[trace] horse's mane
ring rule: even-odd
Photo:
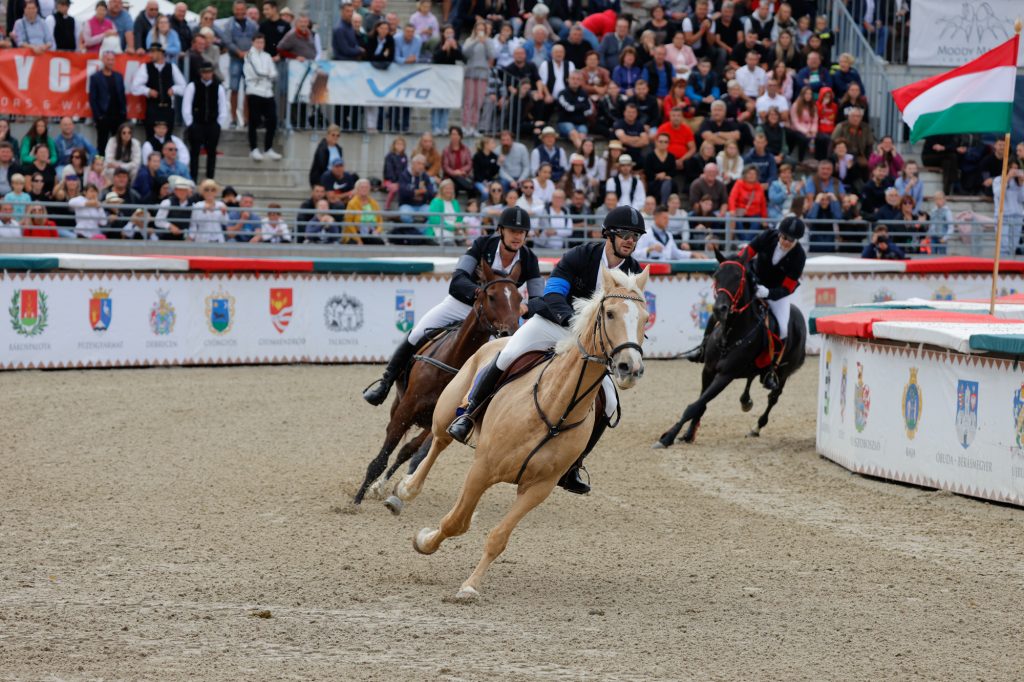
[[[573,303],[575,314],[570,325],[570,334],[556,345],[556,352],[560,354],[576,348],[577,342],[594,324],[594,317],[598,314],[605,291],[599,287],[589,299],[576,299]],[[637,282],[638,274],[627,274],[618,269],[601,269],[608,273],[615,282],[617,288],[623,288],[642,298],[643,291]]]

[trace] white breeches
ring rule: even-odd
[[[542,317],[535,315],[525,322],[510,338],[507,344],[500,352],[496,360],[497,367],[504,371],[518,358],[529,351],[542,351],[552,348],[561,340],[569,335],[569,330]],[[606,375],[601,383],[605,398],[605,414],[610,418],[614,418],[618,405],[614,385],[610,377]]]
[[[462,321],[471,313],[472,307],[448,295],[437,305],[426,313],[422,317],[409,334],[409,343],[416,345],[423,339],[428,329],[441,328],[453,323]]]
[[[768,303],[770,310],[778,322],[780,338],[784,341],[788,335],[788,326],[790,315],[791,300],[793,296],[792,294],[778,300],[769,300]]]

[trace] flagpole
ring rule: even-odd
[[[1005,134],[1004,155],[1002,166],[1000,193],[1000,198],[998,210],[991,290],[989,314],[994,316],[997,294],[997,285],[1000,261],[1001,243],[1004,214],[1004,208],[1007,191],[1007,183],[1008,163],[1011,152],[1011,134],[1009,131]],[[1015,33],[1020,35],[1022,27],[1021,19],[1017,18],[1014,25]],[[1015,244],[1010,255],[1016,251]]]

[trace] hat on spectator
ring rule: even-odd
[[[585,163],[585,157],[577,153],[573,153],[570,158],[570,165],[576,163]]]
[[[551,126],[547,126],[542,129],[540,136],[543,137],[549,135],[557,135],[557,131]]]
[[[205,60],[201,63],[199,68],[200,72],[212,72],[214,69],[213,64]]]
[[[613,140],[608,143],[607,148],[610,149],[614,149],[623,150],[624,148],[621,142],[617,140]]]
[[[120,204],[124,203],[124,199],[116,194],[112,193],[106,196],[103,201],[107,204]]]
[[[628,154],[622,154],[618,160],[618,165],[633,165],[634,163],[632,157]]]
[[[202,36],[206,38],[210,38],[215,37],[215,33],[212,28],[208,27],[202,27],[198,33]]]
[[[532,12],[535,16],[546,17],[550,15],[550,8],[546,4],[542,3],[537,3],[533,8]]]
[[[281,10],[279,14],[283,16],[284,15],[288,15],[293,17],[295,16],[293,10],[292,11],[290,7],[286,7]]]
[[[68,164],[60,170],[60,180],[65,181],[71,176],[75,176],[77,179],[77,173],[73,165]]]
[[[229,195],[238,196],[238,193],[233,186],[229,185],[225,185],[222,190],[222,197]]]
[[[337,158],[332,161],[331,165],[332,167],[343,166],[344,164],[344,160],[341,156]]]
[[[70,5],[70,0],[56,0],[55,4],[56,6],[65,5]]]
[[[173,175],[168,177],[168,182],[172,190],[183,189],[193,190],[195,186],[191,180],[185,177],[176,175]]]
[[[149,51],[156,51],[165,52],[165,49],[162,43],[155,41],[148,47]]]

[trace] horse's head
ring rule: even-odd
[[[627,389],[633,387],[644,372],[642,345],[644,329],[648,316],[644,289],[647,283],[649,274],[646,269],[638,275],[627,275],[617,270],[601,269],[601,288],[590,299],[578,300],[574,303],[577,313],[572,322],[572,346],[579,345],[591,359],[605,362],[618,388]]]
[[[714,294],[713,313],[719,323],[724,323],[730,314],[742,312],[748,308],[753,300],[754,291],[749,275],[748,266],[749,260],[745,253],[734,260],[729,260],[716,248],[714,252],[719,266],[713,276]]]
[[[507,276],[494,271],[488,263],[481,261],[478,268],[478,273],[481,284],[476,297],[476,304],[479,321],[493,335],[501,337],[508,336],[518,328],[521,311],[522,297],[517,286],[521,265],[517,262]]]

